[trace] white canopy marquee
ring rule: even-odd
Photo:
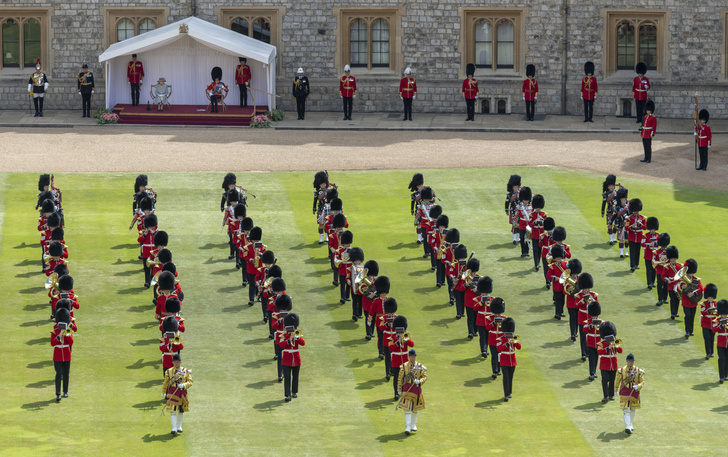
[[[213,67],[218,66],[224,71],[222,81],[229,87],[228,104],[236,103],[239,99],[239,91],[235,82],[235,69],[239,62],[237,57],[246,57],[252,76],[250,87],[275,95],[275,71],[276,47],[194,17],[185,19],[111,45],[99,58],[100,63],[105,63],[106,89],[106,106],[109,110],[118,103],[131,103],[130,89],[127,80],[127,66],[132,54],[136,53],[144,66],[145,76],[140,92],[140,104],[149,99],[150,88],[162,76],[172,88],[170,102],[174,105],[208,105],[205,93],[205,88],[212,82],[210,74]],[[256,104],[275,108],[275,97],[257,92],[255,96]],[[248,91],[249,106],[253,104],[254,91]]]

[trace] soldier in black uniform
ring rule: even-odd
[[[78,92],[82,97],[83,117],[90,117],[91,103],[91,96],[95,91],[94,78],[92,73],[88,69],[88,65],[84,63],[82,66],[82,71],[79,73],[77,86]]]
[[[293,95],[296,99],[297,103],[298,120],[304,120],[305,114],[305,101],[310,92],[309,79],[305,76],[302,68],[298,68],[297,75],[293,81],[293,87],[292,91]]]
[[[41,71],[40,59],[38,57],[35,67],[35,72],[30,77],[28,83],[28,91],[33,100],[35,109],[35,113],[34,117],[43,117],[43,103],[45,92],[49,87],[48,79],[45,73]]]

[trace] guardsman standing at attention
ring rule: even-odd
[[[526,106],[526,121],[534,121],[535,105],[537,100],[538,90],[538,84],[535,78],[535,66],[532,64],[528,64],[526,68],[527,79],[523,81],[522,92],[522,96]]]
[[[250,84],[250,81],[252,77],[251,73],[250,68],[247,64],[247,58],[239,57],[240,64],[236,67],[236,75],[235,79],[240,91],[240,107],[248,107],[247,96],[247,89]]]
[[[297,76],[294,77],[293,84],[292,93],[296,100],[297,106],[298,120],[304,120],[306,107],[305,103],[306,99],[310,92],[310,87],[308,78],[304,74],[303,68],[299,67],[297,71]]]
[[[412,72],[411,67],[406,67],[404,74],[405,76],[400,80],[399,91],[400,97],[403,101],[404,105],[404,121],[412,121],[412,102],[416,99],[417,87],[415,79],[411,76]]]
[[[463,81],[462,90],[463,95],[466,102],[467,110],[467,116],[466,121],[474,121],[475,107],[475,101],[478,97],[479,90],[477,81],[474,77],[475,69],[475,64],[469,63],[466,68],[466,74],[467,78]]]
[[[700,170],[707,171],[708,159],[708,150],[711,146],[712,142],[712,135],[711,130],[707,123],[709,119],[709,111],[703,108],[699,113],[699,125],[696,134],[700,159],[700,166],[695,170]]]
[[[82,66],[82,71],[79,73],[77,87],[78,92],[82,97],[83,117],[90,117],[91,103],[91,95],[95,93],[95,89],[93,73],[88,70],[88,65],[84,63]]]
[[[644,158],[639,162],[651,163],[651,154],[652,150],[651,146],[653,137],[656,132],[656,127],[657,123],[654,115],[655,105],[651,99],[646,102],[645,109],[646,113],[643,119],[641,128],[640,128],[644,151]]]
[[[646,105],[647,99],[647,91],[651,88],[649,79],[644,76],[646,74],[647,68],[646,64],[640,61],[636,66],[635,70],[637,75],[633,80],[633,85],[632,89],[635,102],[636,110],[637,123],[641,122]]]
[[[634,365],[635,358],[633,354],[628,354],[626,366],[620,368],[617,372],[615,383],[615,394],[620,394],[620,406],[624,413],[625,433],[632,434],[634,430],[633,424],[636,410],[641,407],[640,393],[644,385],[644,371]]]
[[[142,62],[137,61],[137,54],[132,54],[132,60],[128,63],[127,70],[127,81],[129,82],[131,89],[131,94],[132,106],[139,106],[139,102],[140,86],[142,85],[144,76],[144,70]]]
[[[340,78],[340,87],[339,89],[340,95],[343,100],[344,120],[351,120],[353,100],[356,96],[357,89],[355,77],[350,74],[350,66],[346,64],[344,69],[345,75]]]
[[[598,88],[596,78],[593,77],[594,71],[594,63],[590,61],[585,63],[584,69],[586,76],[582,79],[581,92],[581,97],[584,102],[584,111],[585,117],[584,122],[593,122],[592,118],[593,112],[593,105],[597,95]]]
[[[35,67],[35,72],[30,77],[28,83],[28,91],[33,100],[35,109],[35,113],[34,117],[43,117],[43,102],[45,93],[49,85],[47,76],[41,69],[40,58],[38,58]]]

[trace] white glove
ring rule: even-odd
[[[128,83],[129,84],[131,84],[129,80]]]
[[[535,96],[534,99],[534,101],[537,100],[537,96]]]
[[[28,84],[28,92],[30,93],[32,89],[32,85],[30,84]]]
[[[344,96],[343,95],[339,95],[339,98],[344,98]]]
[[[711,147],[710,143],[707,147],[707,148],[711,148]]]
[[[166,399],[167,394],[166,393],[162,393],[162,398],[165,399]]]
[[[356,98],[356,94],[353,94],[353,98],[355,99]]]
[[[584,100],[582,95],[581,100]]]
[[[523,97],[522,98],[525,102],[525,97]]]
[[[95,92],[95,90],[91,90],[93,91],[90,93],[94,94]]]
[[[477,95],[473,98],[478,99],[478,95]]]
[[[412,99],[413,98],[414,101],[416,99],[416,95],[413,95]]]
[[[636,385],[634,386],[633,387],[633,388],[635,391],[639,391],[639,387],[640,386]]]
[[[81,95],[81,93],[79,89],[77,92],[78,95]]]
[[[46,82],[44,85],[44,90],[47,90],[49,86],[49,83]]]
[[[694,132],[694,136],[697,136],[697,132]]]
[[[420,384],[420,380],[419,379],[415,379],[414,382],[415,385],[419,385]]]
[[[178,384],[178,386],[179,388],[184,390],[185,388],[186,390],[186,383],[182,383]]]
[[[400,96],[401,100],[403,100],[403,98],[404,97]]]

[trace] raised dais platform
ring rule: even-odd
[[[212,113],[202,105],[178,105],[166,106],[163,111],[157,111],[157,105],[150,105],[149,112],[146,105],[134,106],[127,104],[118,104],[113,107],[114,112],[120,115],[120,124],[178,125],[210,125],[233,126],[249,126],[252,117],[257,114],[262,114],[268,110],[268,106],[256,106],[255,111],[252,106],[242,108],[237,105],[228,105],[226,109],[219,107],[217,113]]]

